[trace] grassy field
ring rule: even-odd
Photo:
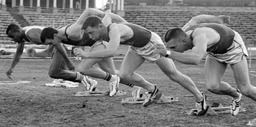
[[[86,90],[82,85],[75,88],[53,87],[48,87],[43,84],[53,81],[47,76],[50,59],[22,59],[15,69],[12,76],[15,81],[11,81],[4,75],[11,63],[11,59],[0,59],[0,82],[0,112],[0,127],[13,127],[11,126],[25,127],[93,127],[97,126],[108,127],[172,127],[172,126],[179,127],[242,127],[247,126],[248,121],[256,118],[256,102],[244,96],[242,100],[242,105],[246,110],[246,112],[241,112],[235,117],[228,113],[215,116],[191,116],[187,115],[188,110],[194,109],[195,101],[191,94],[178,84],[171,81],[160,71],[155,64],[147,63],[140,67],[137,72],[153,83],[157,84],[164,95],[178,97],[180,101],[169,104],[153,104],[146,108],[139,104],[131,105],[133,104],[124,105],[120,103],[123,98],[130,97],[131,93],[134,89],[121,85],[121,90],[126,92],[127,94],[123,96],[118,96],[110,97],[106,96],[98,97],[78,97],[74,96],[75,92]],[[193,66],[176,63],[178,69],[185,74],[192,78],[200,90],[205,93],[208,97],[207,103],[210,104],[214,102],[220,103],[225,106],[230,105],[231,97],[212,94],[206,90],[204,84],[203,63],[197,66]],[[235,83],[232,72],[229,67],[222,79],[235,87]],[[251,81],[254,86],[256,83],[256,62],[253,60],[251,71]],[[108,82],[99,79],[95,79],[99,82],[99,89],[104,90],[108,90]],[[14,84],[2,83],[8,81],[12,82],[21,81],[32,81],[28,84]],[[115,61],[117,68],[120,66],[121,61]],[[76,65],[79,62],[74,61]]]

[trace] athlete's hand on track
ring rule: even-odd
[[[6,72],[7,77],[12,80],[11,75],[13,71],[10,69]]]
[[[33,47],[29,47],[27,48],[26,49],[26,53],[27,53],[29,57],[34,57],[36,53],[35,49]]]

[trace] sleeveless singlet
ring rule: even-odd
[[[143,27],[141,27],[141,26],[129,23],[122,23],[125,25],[131,28],[132,29],[134,34],[133,33],[133,37],[123,42],[121,42],[121,44],[134,46],[135,47],[142,47],[146,45],[150,41],[151,37],[151,31],[148,30]],[[110,29],[109,26],[112,24],[110,24],[107,29],[108,29],[108,33]]]
[[[210,52],[216,54],[223,54],[227,52],[229,47],[232,45],[234,39],[235,33],[234,34],[233,30],[226,26],[222,24],[210,23],[206,23],[208,24],[201,24],[194,26],[187,30],[185,31],[193,30],[193,31],[190,36],[191,36],[192,39],[192,34],[196,28],[204,27],[208,27],[213,29],[217,31],[218,32],[220,36],[220,40],[215,44],[207,48],[207,52]]]
[[[32,39],[33,38],[28,35],[28,31],[32,29],[40,29],[41,31],[46,27],[38,26],[28,26],[24,27],[21,29],[25,31],[25,36],[28,38],[26,39],[25,40],[30,42],[34,42],[34,40]],[[40,38],[40,36],[38,37],[32,37],[35,38]],[[41,33],[40,32],[40,34],[41,34]],[[27,40],[27,39],[28,39],[29,40]]]
[[[74,41],[70,39],[69,38],[67,34],[67,28],[71,25],[67,25],[65,29],[65,32],[64,32],[67,39],[67,41],[62,40],[62,43],[71,45],[80,46],[91,46],[97,41],[95,41],[91,39],[90,39],[88,34],[84,33],[82,39],[80,40]]]

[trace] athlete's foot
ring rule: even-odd
[[[113,75],[111,79],[109,84],[110,88],[110,91],[109,96],[113,96],[117,93],[119,85],[120,79],[120,77],[116,75]]]
[[[162,95],[161,91],[159,91],[159,90],[155,85],[155,89],[151,92],[147,92],[149,93],[149,98],[148,98],[144,101],[143,106],[146,107],[151,104],[156,103],[159,101]]]
[[[209,107],[206,103],[206,95],[202,93],[203,97],[203,100],[201,102],[197,102],[196,104],[197,112],[195,115],[200,116],[202,116],[206,114],[208,110]]]
[[[88,91],[94,91],[95,90],[97,85],[97,81],[89,78],[90,77],[84,76],[83,80],[81,81],[84,86],[85,86]]]
[[[90,81],[90,86],[89,91],[95,91],[97,86],[97,81],[90,78],[88,78],[89,83]]]
[[[239,90],[237,90],[239,95],[237,99],[233,99],[231,105],[231,114],[234,116],[238,114],[239,112],[240,106],[241,104],[240,103],[242,96],[242,95]]]

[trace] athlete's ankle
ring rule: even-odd
[[[196,102],[199,103],[201,103],[204,99],[204,97],[201,93],[201,95],[198,100],[196,97]]]
[[[110,73],[111,77],[109,81],[110,82],[117,80],[116,79],[116,75],[111,75]]]
[[[238,89],[237,90],[238,96],[233,98],[235,99],[234,100],[238,102],[239,101],[241,100],[242,96],[242,95]]]
[[[106,73],[106,75],[104,79],[104,80],[109,81],[112,79],[112,75],[110,73]]]

